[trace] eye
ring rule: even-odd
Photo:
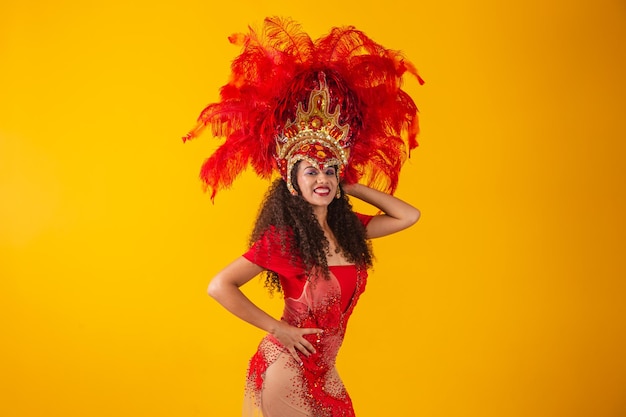
[[[329,176],[334,176],[336,175],[336,171],[334,167],[330,167],[325,170],[325,174]]]
[[[317,169],[307,168],[304,173],[304,175],[317,175]]]

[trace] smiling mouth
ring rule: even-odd
[[[325,196],[329,195],[330,191],[330,188],[326,187],[319,187],[314,189],[314,193],[321,196]]]

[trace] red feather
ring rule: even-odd
[[[350,182],[359,181],[388,192],[395,192],[402,164],[418,144],[416,138],[419,131],[417,108],[407,93],[401,89],[402,79],[407,72],[423,84],[414,65],[399,52],[385,48],[352,26],[331,28],[331,32],[314,41],[304,32],[299,24],[290,19],[273,17],[265,19],[263,29],[258,32],[250,28],[247,34],[232,34],[228,41],[242,48],[240,55],[233,60],[230,81],[220,89],[220,101],[209,105],[200,113],[197,126],[184,137],[184,141],[197,137],[206,126],[210,126],[213,136],[226,138],[224,142],[202,166],[201,177],[214,198],[217,191],[228,188],[241,172],[251,165],[257,175],[268,179],[276,169],[276,139],[288,118],[293,118],[298,102],[306,102],[308,95],[318,81],[317,72],[324,71],[332,92],[332,106],[340,105],[341,122],[351,124],[352,144],[349,163],[345,171],[344,180]]]

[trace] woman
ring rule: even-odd
[[[301,222],[310,222],[310,227],[318,230],[317,236],[307,237],[306,227],[296,233],[304,239],[317,239],[317,246],[323,250],[323,261],[306,267],[303,262],[293,262],[289,254],[306,251],[310,241],[288,241],[289,245],[297,244],[297,250],[280,252],[280,232],[270,225],[259,234],[258,226],[266,214],[262,208],[255,235],[261,236],[250,251],[230,264],[215,276],[209,286],[209,294],[236,316],[268,332],[251,363],[248,378],[248,395],[260,407],[264,417],[283,416],[354,416],[351,402],[335,369],[335,359],[343,338],[348,319],[365,284],[367,275],[366,269],[371,263],[371,254],[365,240],[388,235],[409,227],[419,219],[419,210],[392,196],[359,184],[343,185],[343,191],[376,207],[384,213],[373,217],[354,215],[345,196],[335,197],[340,187],[334,166],[322,170],[304,160],[296,164],[293,186],[298,192],[297,196],[290,195],[283,180],[278,180],[267,197],[264,207],[274,201],[293,199],[295,204],[300,204],[302,212],[300,219],[289,218],[285,223],[296,229]],[[253,304],[238,288],[266,269],[279,274],[279,284],[285,293],[285,310],[282,320],[277,320]],[[352,216],[354,230],[337,230],[330,225],[337,224],[328,212],[338,216]],[[359,241],[351,246],[357,252],[350,252],[341,244],[350,245],[355,235]],[[283,229],[289,238],[294,235],[289,229]],[[265,246],[263,252],[254,246]],[[274,248],[267,248],[275,242]]]
[[[260,177],[268,178],[278,172],[281,178],[274,181],[263,203],[252,234],[250,249],[217,274],[209,284],[209,294],[236,316],[267,332],[249,366],[246,392],[249,416],[260,411],[264,417],[354,417],[351,401],[335,369],[335,361],[345,333],[347,322],[366,284],[367,270],[373,263],[368,240],[400,231],[415,223],[420,216],[417,209],[393,196],[400,170],[408,152],[417,146],[417,109],[411,98],[400,88],[403,74],[408,72],[418,77],[414,67],[399,53],[382,47],[353,27],[333,28],[329,34],[313,41],[292,21],[268,17],[262,33],[235,34],[228,39],[244,48],[242,53],[233,61],[231,79],[220,91],[220,101],[206,107],[200,116],[198,126],[183,139],[192,139],[207,125],[217,135],[227,139],[202,166],[201,177],[214,196],[219,189],[227,188],[241,171],[250,165]],[[239,287],[266,270],[266,287],[283,293],[285,306],[281,320],[275,319],[259,308],[240,291]],[[352,212],[348,195],[363,200],[383,212],[373,217]]]

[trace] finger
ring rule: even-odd
[[[294,345],[297,350],[307,357],[312,353],[315,353],[310,351],[310,348],[306,345],[310,345],[305,339],[301,339],[303,340],[299,341]]]
[[[320,342],[323,333],[323,329],[313,328],[307,328],[309,329],[304,329],[302,330],[306,330],[303,334],[309,335],[314,334],[316,335],[316,338],[315,342],[318,343]],[[312,350],[310,351],[314,353],[316,352],[307,347],[308,350]]]
[[[323,329],[315,328],[305,328],[301,330],[304,330],[303,334],[319,334],[323,333]]]
[[[302,366],[303,364],[303,363],[300,357],[299,357],[295,348],[294,348],[289,349],[289,350],[292,356],[299,365]]]
[[[316,351],[313,345],[305,339],[303,340],[305,341],[301,342],[301,346],[305,349],[305,352],[302,352],[307,356],[309,356],[311,353],[315,353]]]

